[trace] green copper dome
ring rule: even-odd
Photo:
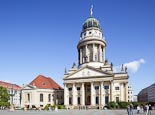
[[[84,22],[83,26],[83,30],[84,30],[91,27],[95,27],[101,29],[100,27],[100,23],[99,22],[96,18],[92,17],[90,17]]]

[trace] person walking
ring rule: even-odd
[[[148,104],[144,107],[146,107],[146,115],[149,115],[149,105]]]
[[[130,104],[130,115],[133,115],[133,106],[134,105]]]
[[[137,109],[137,114],[141,113],[140,112],[140,106],[138,104]]]
[[[149,110],[148,114],[151,115],[152,113],[151,114],[152,108],[151,104],[149,104]]]
[[[128,104],[127,109],[127,111],[128,115],[130,115],[130,106]]]

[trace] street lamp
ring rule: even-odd
[[[12,86],[10,96],[11,96],[11,100],[10,104],[11,102],[10,111],[14,111],[13,102],[13,97],[15,94],[13,92],[13,84]]]

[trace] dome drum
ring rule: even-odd
[[[81,40],[88,38],[89,40],[89,36],[91,39],[93,37],[94,39],[94,37],[98,39],[98,38],[101,39],[102,39],[102,35],[103,37],[102,32],[102,31],[98,29],[95,29],[94,26],[91,30],[90,28],[86,30],[83,32],[81,32],[80,39],[83,39]]]
[[[106,42],[103,36],[102,30],[100,24],[98,20],[92,16],[92,13],[89,18],[85,21],[83,25],[81,34],[80,35],[80,40],[77,46],[78,51],[78,55],[79,67],[81,67],[85,65],[91,65],[89,66],[96,65],[97,68],[101,66],[105,60],[105,52]]]
[[[93,39],[89,40],[91,39],[87,40],[82,40],[82,41],[78,43],[77,47],[79,50],[79,48],[89,44],[99,44],[103,46],[104,47],[106,47],[106,42],[102,39],[97,39],[99,40]]]

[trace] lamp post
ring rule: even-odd
[[[13,102],[13,95],[14,97],[13,88],[13,84],[12,86],[10,96],[11,96],[11,100],[10,104],[11,102],[10,111],[14,111]]]

